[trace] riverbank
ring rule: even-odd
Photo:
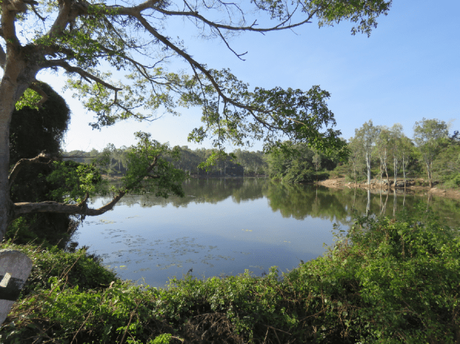
[[[345,188],[353,188],[368,189],[372,191],[389,190],[388,186],[380,183],[380,180],[371,179],[371,184],[370,189],[367,183],[368,182],[358,183],[348,182],[343,178],[332,178],[322,181],[318,181],[318,185],[321,185],[330,188],[342,189]],[[410,192],[428,195],[429,194],[436,196],[449,198],[454,199],[460,199],[460,189],[444,189],[440,187],[436,187],[422,186],[422,185],[427,183],[422,179],[418,179],[419,183],[414,182],[410,185],[406,186],[406,190]],[[404,191],[404,187],[397,187],[395,191]],[[390,186],[390,190],[394,190],[394,188]],[[402,180],[398,180],[398,182],[402,183]]]
[[[0,343],[130,343],[134,344],[185,343],[357,343],[384,343],[431,342],[454,343],[460,341],[459,290],[460,240],[457,230],[448,230],[424,205],[407,213],[402,213],[400,220],[361,218],[346,235],[338,233],[335,245],[323,256],[305,263],[288,273],[281,274],[273,267],[265,277],[254,277],[248,272],[240,276],[215,277],[204,280],[189,276],[171,280],[168,287],[159,289],[137,285],[117,279],[115,275],[101,266],[101,262],[89,256],[82,250],[72,253],[29,245],[21,246],[4,243],[1,247],[24,251],[34,262],[34,267],[20,298],[0,330]]]

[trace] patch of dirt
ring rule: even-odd
[[[407,186],[406,189],[412,191],[419,192],[423,191],[428,194],[428,193],[434,196],[443,197],[454,199],[460,199],[460,190],[454,189],[443,189],[436,187],[431,188],[429,187],[411,185],[413,186]],[[348,182],[343,178],[334,178],[326,180],[322,181],[319,181],[318,184],[329,188],[333,188],[342,189],[346,187],[349,188],[358,188],[367,189],[369,188],[367,183],[358,183]],[[388,189],[387,185],[378,184],[376,180],[371,181],[370,189]],[[396,190],[403,190],[405,189],[400,187]],[[393,189],[393,187],[390,188]]]

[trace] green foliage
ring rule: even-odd
[[[72,287],[79,286],[80,289],[85,290],[106,287],[113,281],[117,279],[115,273],[105,268],[98,257],[87,255],[85,248],[72,253],[64,251],[55,246],[47,248],[40,246],[28,244],[26,245],[18,245],[6,242],[2,245],[2,249],[10,249],[22,251],[33,261],[33,266],[31,274],[28,279],[21,292],[23,296],[31,296],[42,290],[51,289],[53,281],[59,281],[68,287]]]
[[[54,189],[50,190],[49,196],[55,199],[62,199],[67,203],[80,203],[87,195],[90,196],[103,191],[106,184],[102,179],[97,168],[94,164],[83,164],[70,161],[53,161],[54,169],[52,173],[47,176],[47,181],[54,185]]]
[[[169,157],[172,161],[180,159],[180,152],[178,146],[171,149],[166,145],[150,139],[150,134],[139,132],[136,135],[139,142],[127,153],[127,171],[121,181],[121,185],[119,189],[125,192],[133,192],[137,193],[154,192],[155,196],[167,198],[170,193],[183,196],[182,182],[187,178],[187,174],[183,171],[174,167],[173,163],[165,157]]]
[[[148,343],[152,344],[169,344],[172,336],[172,334],[162,334],[158,336],[152,341]]]
[[[317,170],[317,162],[320,161],[322,166],[332,170],[335,167],[339,158],[327,156],[318,151],[314,151],[304,144],[294,144],[288,141],[271,150],[266,159],[268,165],[269,177],[290,183],[307,182],[312,182],[319,180],[327,179],[329,175],[328,172]]]
[[[222,175],[236,175],[238,176],[263,175],[267,166],[264,160],[264,153],[260,151],[256,152],[246,151],[239,149],[232,153],[227,153],[213,149],[208,149],[204,148],[192,150],[186,146],[174,148],[180,153],[180,159],[173,159],[170,155],[165,155],[165,159],[171,162],[176,169],[180,169],[191,174]],[[74,151],[64,153],[65,158],[76,162],[85,163],[95,162],[101,168],[101,172],[108,175],[125,175],[128,167],[128,154],[133,147],[125,147],[117,148],[110,145],[101,152],[93,150],[92,152]]]
[[[423,118],[421,122],[416,122],[414,128],[414,140],[425,164],[425,167],[430,185],[432,185],[433,171],[433,162],[440,151],[443,144],[447,138],[448,134],[447,124],[443,121],[440,121],[436,119],[427,119]]]
[[[202,121],[206,123],[206,130],[202,127],[195,129],[189,136],[190,141],[201,142],[208,136],[214,137],[213,145],[220,148],[226,141],[238,146],[247,145],[254,140],[263,140],[265,150],[281,145],[286,136],[294,142],[306,142],[309,146],[327,153],[336,152],[342,152],[343,142],[339,137],[340,131],[331,129],[336,125],[333,113],[327,108],[327,100],[331,94],[317,86],[313,86],[309,91],[296,90],[289,88],[285,90],[279,87],[268,90],[256,87],[252,92],[248,90],[248,85],[240,81],[228,70],[218,71],[212,70],[210,74],[220,83],[225,83],[234,101],[224,99],[221,105],[221,95],[212,82],[208,80],[205,86],[207,98],[204,102],[201,96],[204,80],[198,80],[188,83],[188,92],[181,97],[182,103],[187,106],[203,106],[203,112]],[[255,118],[253,122],[248,119]]]
[[[455,188],[460,186],[459,178],[460,170],[460,142],[453,138],[446,141],[440,148],[440,152],[436,156],[433,162],[433,173],[436,179],[442,181],[445,187],[450,188]]]
[[[76,227],[76,222],[71,220],[66,216],[62,214],[53,214],[42,213],[26,216],[22,216],[14,220],[9,224],[8,229],[5,235],[5,239],[10,240],[18,245],[31,243],[38,244],[45,248],[48,248],[56,245],[62,248],[66,247]]]
[[[449,179],[448,179],[444,182],[444,186],[447,188],[460,188],[460,173],[456,173],[458,174],[451,175]]]
[[[31,89],[27,89],[22,96],[18,102],[16,102],[15,106],[15,110],[18,111],[26,107],[31,108],[29,109],[39,110],[38,106],[37,105],[41,99],[41,97],[38,93]]]
[[[377,19],[378,14],[384,14],[386,15],[391,5],[392,1],[373,0],[369,1],[363,0],[331,3],[324,0],[315,0],[311,1],[307,1],[305,5],[307,10],[318,10],[318,23],[319,27],[326,25],[332,25],[346,19],[358,24],[351,29],[352,34],[361,33],[365,33],[369,36],[373,27],[377,26],[376,17]]]

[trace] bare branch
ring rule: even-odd
[[[239,58],[240,60],[245,61],[241,56],[243,56],[247,54],[248,53],[247,51],[241,54],[236,53],[230,45],[227,40],[221,32],[219,28],[216,28],[216,29],[219,34],[219,35],[223,41],[226,45],[229,50],[235,54],[235,56]]]
[[[23,158],[18,161],[14,166],[11,171],[8,177],[9,189],[11,189],[11,187],[20,171],[24,166],[34,164],[48,164],[53,160],[52,156],[43,152],[33,158],[27,159],[28,158]]]
[[[197,12],[193,11],[188,12],[180,11],[170,11],[163,9],[155,8],[155,10],[165,15],[178,16],[192,17],[197,19],[211,27],[233,31],[249,31],[265,33],[264,32],[292,29],[298,27],[307,23],[311,23],[310,21],[313,17],[317,11],[314,11],[308,15],[307,19],[293,24],[287,24],[290,22],[295,11],[289,15],[286,19],[277,25],[272,27],[260,28],[256,28],[257,24],[255,20],[250,26],[236,26],[220,24],[207,19],[201,15]]]
[[[66,70],[67,72],[80,75],[84,79],[89,82],[93,81],[106,87],[116,92],[117,92],[123,89],[114,86],[106,82],[100,78],[78,67],[72,66],[64,60],[53,60],[43,64],[43,67],[60,67]]]

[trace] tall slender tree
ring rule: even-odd
[[[401,124],[397,123],[391,127],[390,132],[390,137],[389,148],[391,157],[393,161],[393,173],[394,181],[393,181],[395,188],[397,183],[397,178],[400,166],[401,166],[402,154],[402,146],[403,128]]]
[[[355,138],[360,144],[360,148],[362,151],[362,155],[365,159],[367,171],[367,181],[369,187],[371,183],[371,167],[372,155],[376,141],[376,139],[379,135],[379,131],[378,127],[374,126],[372,120],[367,121],[369,122],[364,123],[362,127],[355,130]]]
[[[387,186],[390,187],[388,169],[388,162],[390,154],[391,144],[391,135],[388,127],[384,126],[380,126],[376,129],[378,130],[378,135],[376,136],[376,140],[375,149],[380,160],[381,172],[385,173],[387,181]]]
[[[414,128],[414,140],[420,152],[424,162],[430,187],[433,187],[433,161],[441,149],[443,140],[448,139],[448,127],[446,122],[436,119],[427,119],[423,118],[421,122],[416,122]]]

